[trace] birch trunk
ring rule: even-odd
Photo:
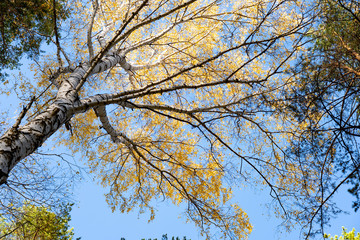
[[[0,185],[5,184],[11,170],[15,167],[17,163],[31,154],[37,149],[54,133],[66,122],[70,120],[74,114],[73,108],[76,101],[78,101],[78,96],[75,90],[89,70],[92,72],[89,75],[105,71],[119,63],[125,61],[125,57],[118,54],[114,54],[106,57],[95,66],[91,68],[88,64],[84,64],[77,67],[67,80],[63,81],[59,89],[55,102],[45,111],[36,116],[36,117],[23,126],[15,127],[10,128],[0,139]]]

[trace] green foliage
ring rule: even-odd
[[[350,0],[336,2],[330,1],[324,1],[324,6],[325,18],[321,30],[318,35],[315,50],[316,54],[321,57],[318,65],[319,73],[323,75],[317,81],[318,86],[321,80],[323,87],[319,88],[322,92],[321,101],[327,105],[326,110],[335,109],[329,114],[341,134],[341,145],[345,147],[341,152],[346,153],[346,157],[342,156],[338,164],[339,169],[345,173],[354,165],[359,165],[357,160],[359,153],[353,144],[354,138],[359,136],[359,125],[358,120],[360,111],[348,106],[355,106],[359,104],[358,92],[360,91],[359,79],[360,75],[360,60],[359,56],[360,50],[360,21],[359,2]],[[348,176],[347,182],[351,187],[347,190],[357,198],[353,205],[355,212],[360,208],[359,181],[359,170]],[[333,100],[333,104],[325,100],[325,98]],[[342,104],[337,104],[342,101]],[[338,148],[339,153],[341,148]]]
[[[360,153],[356,147],[360,131],[358,120],[360,116],[358,108],[359,104],[360,80],[360,2],[351,0],[339,1],[328,0],[320,2],[321,16],[318,29],[310,36],[314,39],[313,44],[304,54],[296,71],[298,86],[289,97],[293,99],[289,107],[294,113],[300,122],[308,122],[309,126],[303,134],[303,138],[293,145],[293,149],[297,148],[297,157],[305,157],[305,153],[320,161],[335,163],[335,169],[339,174],[343,174],[343,178],[349,185],[349,192],[356,197],[353,207],[356,212],[360,208],[359,181],[359,160]],[[335,187],[340,181],[332,183]],[[321,189],[325,191],[329,189]]]
[[[39,48],[44,39],[49,41],[54,32],[54,24],[53,1],[49,0],[2,0],[0,4],[0,81],[6,76],[1,70],[6,69],[13,69],[19,66],[19,62],[21,57],[26,54],[31,58],[35,58],[40,52]],[[56,17],[58,22],[61,19],[65,19],[68,15],[63,6],[64,0],[57,0],[56,5]]]
[[[324,234],[324,238],[330,239],[333,240],[360,240],[360,234],[359,232],[355,234],[355,230],[353,227],[352,231],[347,232],[347,229],[343,227],[342,230],[342,236],[340,236],[340,237],[336,235],[333,237],[332,237],[328,234]]]
[[[24,240],[37,239],[69,240],[73,240],[73,228],[69,229],[69,222],[71,218],[69,214],[71,210],[71,205],[62,206],[60,214],[52,213],[48,208],[36,206],[26,203],[19,209],[18,209],[12,219],[0,218],[0,239],[9,240],[15,240],[20,239]]]

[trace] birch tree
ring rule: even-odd
[[[306,226],[309,222],[308,212],[317,196],[311,194],[318,185],[316,173],[320,167],[316,162],[305,164],[290,158],[284,149],[302,126],[294,124],[294,114],[288,114],[282,93],[296,84],[286,73],[302,47],[302,38],[309,28],[316,11],[311,2],[280,0],[263,1],[259,0],[235,1],[208,0],[204,1],[145,0],[141,1],[95,0],[91,1],[72,1],[72,16],[68,21],[58,25],[66,34],[54,42],[54,50],[31,66],[35,76],[30,82],[20,75],[15,81],[24,101],[23,109],[12,126],[7,129],[0,138],[0,181],[3,189],[14,183],[12,173],[53,135],[59,144],[66,146],[74,153],[82,153],[91,171],[109,191],[105,198],[113,211],[129,212],[135,208],[150,211],[150,220],[156,216],[151,203],[155,199],[166,199],[177,205],[187,203],[186,215],[209,237],[213,227],[219,228],[221,237],[241,239],[247,236],[252,228],[246,213],[231,199],[233,188],[250,183],[265,185],[275,201],[274,210],[292,226],[292,220]]]

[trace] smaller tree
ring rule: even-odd
[[[343,227],[342,230],[342,236],[338,237],[336,234],[334,237],[332,237],[328,234],[326,234],[325,233],[324,238],[334,240],[360,240],[360,235],[359,231],[355,236],[355,228],[352,229],[352,231],[347,232],[347,229]]]
[[[72,227],[69,230],[69,221],[71,220],[70,213],[72,205],[68,205],[62,206],[59,215],[53,212],[47,208],[26,203],[19,209],[15,209],[15,213],[11,219],[0,218],[0,239],[9,240],[15,240],[19,239],[24,240],[37,239],[72,240],[74,235]]]

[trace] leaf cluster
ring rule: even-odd
[[[333,237],[332,237],[328,234],[324,234],[324,238],[328,239],[329,237],[332,240],[360,240],[360,234],[359,232],[355,234],[355,229],[354,227],[351,231],[347,232],[347,229],[343,227],[342,230],[342,235],[340,237],[337,235],[336,235]]]
[[[44,40],[49,41],[54,34],[54,15],[59,19],[66,19],[69,15],[69,11],[64,8],[65,0],[54,1],[46,0],[5,0],[0,2],[0,44],[0,70],[7,69],[13,69],[19,66],[20,58],[25,54],[30,58],[36,58],[40,53],[40,45]],[[6,76],[5,72],[0,72],[0,80]]]
[[[72,204],[64,205],[61,207],[61,211],[57,214],[47,208],[30,204],[25,202],[23,206],[16,210],[16,214],[12,215],[12,219],[8,219],[0,218],[0,238],[5,240],[26,239],[44,239],[69,240],[73,239],[73,229],[69,227],[69,221],[71,220],[70,213]]]

